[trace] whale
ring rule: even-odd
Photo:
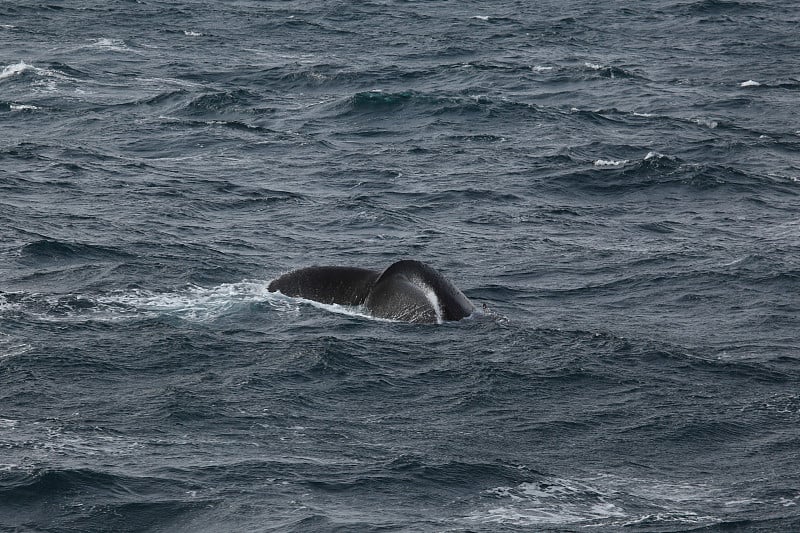
[[[292,271],[272,280],[268,286],[268,291],[281,293],[286,296],[305,299],[325,304],[338,304],[344,306],[361,306],[373,317],[406,322],[431,324],[460,320],[471,315],[476,308],[468,298],[446,278],[431,266],[416,260],[399,260],[382,271],[365,268],[342,266],[311,266]]]

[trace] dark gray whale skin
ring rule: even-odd
[[[352,306],[363,306],[375,317],[418,323],[434,323],[460,320],[472,314],[474,306],[461,291],[437,271],[425,263],[413,260],[401,260],[391,265],[382,272],[370,269],[338,266],[314,266],[292,271],[272,281],[267,288],[271,292],[280,292],[287,296],[302,298],[322,303]]]

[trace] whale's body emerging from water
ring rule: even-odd
[[[268,287],[271,292],[278,291],[287,296],[302,298],[322,303],[352,306],[363,306],[375,317],[419,323],[436,323],[459,320],[470,315],[474,310],[474,306],[460,290],[433,268],[422,262],[411,260],[400,260],[383,271],[362,268],[335,266],[315,266],[292,271],[272,281]]]

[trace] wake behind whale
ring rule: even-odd
[[[303,298],[321,303],[365,307],[374,317],[417,323],[437,323],[460,320],[473,313],[475,307],[464,294],[436,270],[423,262],[412,260],[400,260],[382,271],[362,268],[337,266],[314,266],[292,271],[272,281],[267,288],[271,292],[279,292],[287,296]]]

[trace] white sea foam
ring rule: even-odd
[[[266,303],[280,312],[298,314],[302,305],[310,305],[330,312],[352,316],[374,319],[361,308],[331,304],[326,304],[300,298],[289,297],[277,292],[268,291],[269,280],[245,280],[237,283],[228,283],[209,288],[191,286],[183,290],[171,292],[156,292],[145,290],[138,290],[115,293],[93,299],[102,306],[92,315],[92,319],[119,320],[151,316],[170,315],[194,322],[204,322],[214,320],[245,305]]]
[[[753,80],[746,80],[748,81],[741,82],[740,87],[757,87],[761,85],[762,84],[758,82]]]
[[[174,291],[162,292],[139,289],[124,291],[116,291],[100,295],[66,295],[20,294],[11,301],[0,295],[0,312],[18,312],[34,316],[38,320],[52,322],[120,321],[169,315],[186,320],[203,322],[215,319],[243,306],[251,304],[267,303],[281,309],[287,309],[287,303],[275,294],[268,291],[268,281],[258,280],[247,280],[236,283],[230,283],[208,288],[193,286]],[[10,336],[0,333],[0,358],[18,354],[30,349],[29,345],[14,340]]]
[[[716,501],[721,505],[740,507],[753,504],[749,500],[727,499],[718,491],[703,484],[675,483],[649,479],[623,478],[610,475],[602,475],[592,478],[577,480],[553,478],[537,482],[526,482],[514,487],[502,486],[483,491],[492,503],[487,508],[474,511],[465,518],[470,521],[488,524],[499,524],[520,527],[579,524],[584,528],[602,525],[623,527],[656,522],[684,524],[709,525],[720,522],[720,518],[696,512],[710,501]],[[628,508],[628,501],[633,502],[633,506]]]
[[[191,36],[193,37],[200,36],[204,35],[200,32],[188,30],[184,30],[184,34],[187,36]]]
[[[541,66],[537,65],[532,67],[532,70],[537,73],[550,71],[554,69],[554,67],[548,66]]]
[[[95,298],[96,303],[103,304],[103,312],[110,312],[109,318],[124,318],[132,315],[148,315],[165,313],[175,315],[188,320],[197,321],[207,321],[218,317],[238,305],[266,301],[271,293],[267,290],[268,282],[247,280],[242,282],[225,284],[209,288],[191,286],[181,291],[163,293],[141,290],[122,292]]]
[[[628,514],[616,503],[611,501],[611,497],[600,493],[595,489],[579,482],[555,478],[544,483],[523,483],[516,487],[499,487],[487,490],[486,493],[495,499],[508,500],[508,502],[482,511],[476,511],[465,517],[470,521],[526,527],[554,524],[561,525],[602,520],[628,518]]]
[[[12,104],[9,106],[11,111],[17,111],[39,110],[40,108],[36,106],[27,104]]]
[[[490,20],[490,17],[488,16],[477,15],[470,18],[483,21],[487,21]]]

